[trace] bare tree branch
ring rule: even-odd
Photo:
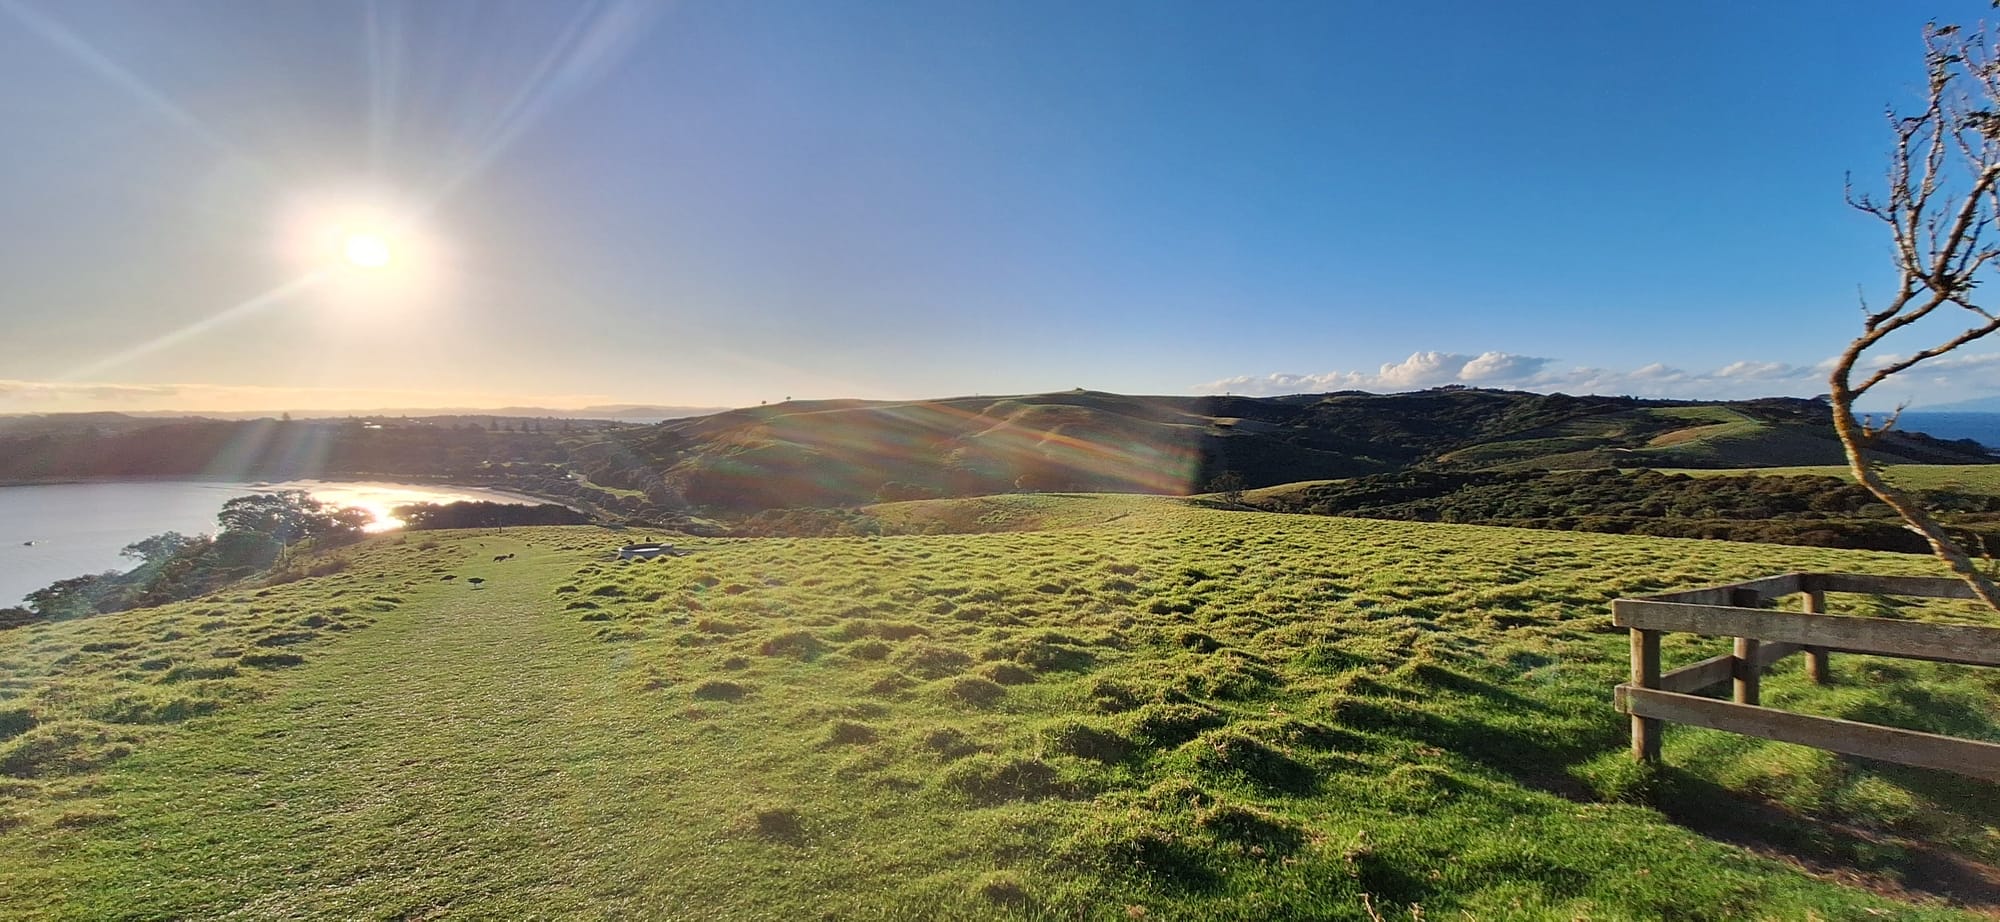
[[[1924,32],[1927,90],[1922,108],[1905,116],[1891,109],[1887,116],[1894,141],[1886,174],[1886,199],[1855,192],[1850,176],[1843,191],[1849,206],[1882,222],[1890,231],[1898,282],[1893,295],[1876,311],[1862,298],[1863,330],[1839,355],[1828,379],[1835,427],[1856,480],[1923,536],[1935,554],[1989,606],[2000,611],[2000,587],[1978,569],[1968,554],[1921,504],[1886,481],[1871,451],[1901,418],[1901,405],[1878,427],[1856,417],[1854,401],[1895,376],[2000,330],[2000,315],[1974,298],[1979,274],[2000,260],[2000,249],[1984,243],[2000,212],[2000,85],[2000,59],[1993,36],[1983,29],[1969,32],[1954,26],[1930,25]],[[1924,320],[1946,305],[1964,309],[1982,320],[1927,349],[1882,364],[1855,384],[1857,370],[1884,339]],[[1954,178],[1966,182],[1963,191],[1951,191]]]

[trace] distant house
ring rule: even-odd
[[[671,544],[650,543],[629,545],[619,548],[618,555],[620,560],[645,559],[661,556],[678,556],[682,553]]]

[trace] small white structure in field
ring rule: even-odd
[[[671,544],[650,543],[629,545],[619,548],[618,555],[620,560],[641,559],[648,559],[664,555],[673,556],[678,556],[680,552]]]

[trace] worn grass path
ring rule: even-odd
[[[489,577],[482,590],[457,581],[419,588],[404,608],[298,669],[286,693],[234,711],[118,766],[107,781],[123,834],[96,837],[52,864],[41,910],[68,917],[167,917],[188,914],[257,917],[419,918],[436,913],[529,917],[586,917],[672,913],[703,917],[728,900],[729,883],[675,872],[671,829],[687,827],[714,786],[741,786],[723,769],[660,763],[661,737],[684,731],[674,716],[620,691],[625,648],[594,641],[575,619],[554,617],[546,589],[575,558],[493,540],[487,548],[522,554],[512,562],[463,568]]]

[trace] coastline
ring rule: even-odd
[[[542,504],[559,505],[589,515],[588,510],[580,508],[572,501],[538,494],[510,486],[466,482],[457,479],[391,474],[337,474],[306,477],[292,477],[279,480],[264,479],[247,481],[237,478],[167,475],[143,475],[98,477],[80,476],[0,480],[0,489],[13,487],[114,484],[187,483],[243,486],[250,489],[269,488],[288,483],[361,484],[402,484],[487,492]]]

